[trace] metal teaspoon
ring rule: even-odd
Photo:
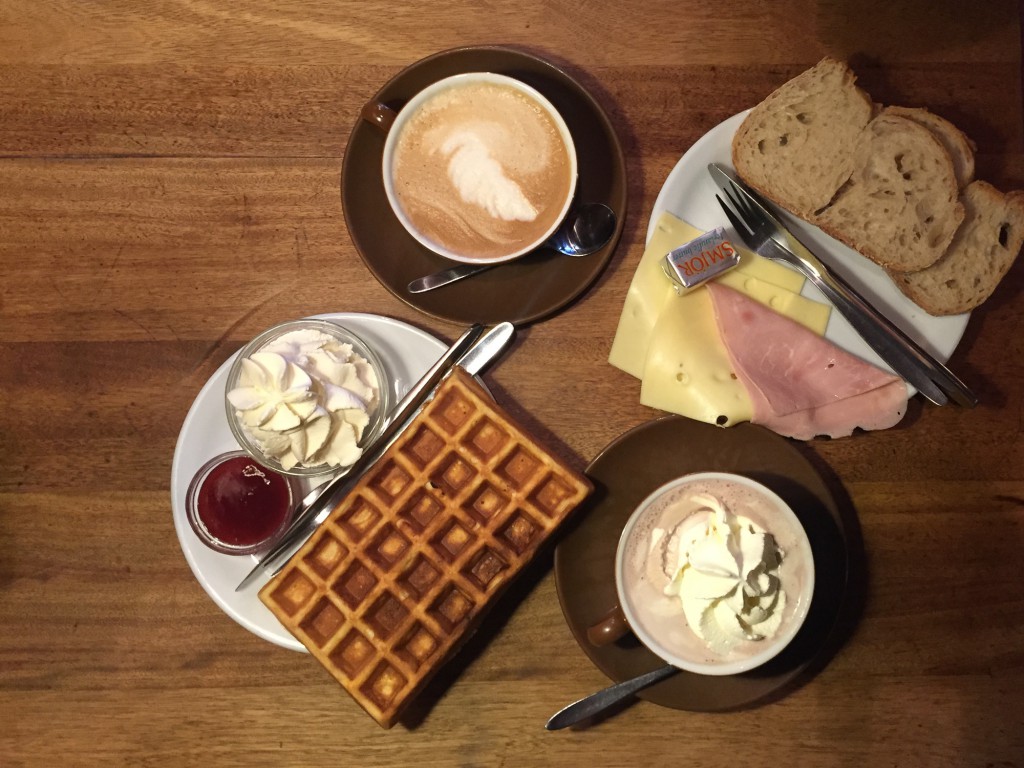
[[[559,730],[595,716],[606,710],[615,704],[647,687],[680,671],[677,667],[668,665],[628,680],[623,681],[585,697],[565,707],[550,718],[544,727],[548,730]]]
[[[539,249],[552,249],[569,256],[585,256],[593,253],[605,246],[612,236],[616,225],[616,215],[609,206],[599,203],[591,203],[582,206],[567,218],[555,233]],[[492,264],[461,264],[411,281],[406,289],[413,294],[422,293],[482,272],[506,262]]]

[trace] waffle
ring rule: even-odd
[[[552,532],[592,489],[589,482],[539,445],[461,368],[455,368],[412,422],[279,573],[260,592],[260,599],[345,689],[384,728],[392,727],[404,708],[475,628],[501,591],[532,558]]]

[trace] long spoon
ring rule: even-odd
[[[540,248],[552,249],[569,256],[584,256],[594,253],[606,245],[613,235],[616,224],[616,216],[609,206],[599,203],[591,203],[582,206],[569,216],[563,224]],[[425,292],[485,271],[504,262],[493,264],[461,264],[411,281],[406,289],[413,294]]]
[[[626,698],[680,671],[677,667],[668,665],[601,690],[583,698],[565,707],[550,718],[544,727],[548,730],[558,730],[596,716]]]

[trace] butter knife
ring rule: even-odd
[[[789,264],[806,276],[836,308],[862,338],[899,375],[935,404],[943,405],[951,398],[963,407],[977,406],[978,398],[962,381],[874,307],[840,276],[803,245],[741,180],[734,178],[715,162],[708,165],[709,173],[734,206],[734,211],[719,197],[719,201],[740,237],[754,250],[764,257]]]
[[[359,460],[343,474],[326,483],[315,498],[292,523],[275,546],[268,551],[234,590],[240,591],[250,585],[265,573],[276,574],[294,551],[315,531],[338,502],[348,493],[371,466],[384,454],[431,395],[438,384],[455,365],[460,365],[474,376],[502,352],[514,336],[514,326],[506,321],[483,333],[483,326],[475,325],[467,330],[406,394],[388,419],[382,432],[365,450]]]

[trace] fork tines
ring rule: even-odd
[[[717,193],[715,197],[725,213],[735,231],[748,246],[756,249],[756,246],[750,241],[754,231],[747,224],[745,220],[728,205],[725,202]],[[726,192],[727,196],[732,204],[738,208],[737,204],[733,197]]]

